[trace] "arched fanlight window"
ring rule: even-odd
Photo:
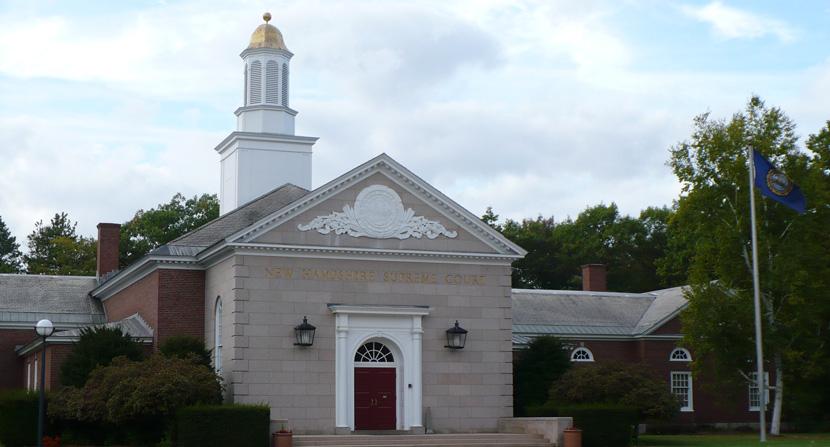
[[[582,347],[578,347],[572,352],[571,357],[571,361],[576,362],[594,362],[594,357],[592,353],[588,348]]]
[[[670,361],[685,361],[687,362],[692,360],[690,352],[684,348],[676,348],[671,352],[670,357]]]
[[[214,362],[216,372],[221,372],[222,364],[222,304],[221,297],[217,296],[215,307],[214,324]]]
[[[394,357],[390,350],[383,344],[379,342],[368,342],[361,346],[356,352],[354,360],[355,362],[384,363],[394,362]]]

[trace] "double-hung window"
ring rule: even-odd
[[[672,394],[678,397],[681,402],[680,412],[693,412],[693,393],[692,376],[691,372],[683,371],[685,372],[671,372],[670,381],[671,390]]]
[[[757,372],[753,372],[749,374],[750,382],[748,388],[749,411],[760,411],[760,397],[759,388],[757,382]],[[764,391],[765,403],[769,404],[769,388],[765,386]],[[769,376],[768,372],[764,372],[764,383],[768,385],[769,381]]]

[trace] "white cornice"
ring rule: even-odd
[[[407,262],[456,263],[469,264],[480,264],[484,263],[508,265],[514,260],[519,259],[519,255],[508,255],[485,253],[441,252],[410,250],[377,249],[287,245],[254,243],[235,243],[228,246],[235,248],[235,254],[259,256],[272,256],[276,254],[287,257],[305,257],[360,260],[396,260]],[[207,258],[221,252],[221,246],[216,251],[205,256]]]
[[[235,141],[257,141],[273,143],[274,142],[279,142],[291,144],[297,144],[307,146],[315,142],[320,138],[314,137],[299,136],[273,133],[255,132],[233,131],[213,149],[221,154]],[[311,149],[302,149],[301,152],[309,152]]]
[[[265,218],[227,238],[231,242],[249,242],[256,237],[276,227],[317,204],[375,173],[382,173],[412,194],[421,198],[442,212],[457,225],[471,233],[502,255],[514,255],[516,259],[523,257],[527,252],[484,223],[480,219],[434,188],[385,154],[380,155],[322,186],[299,200],[273,213]]]
[[[62,336],[54,335],[47,338],[46,345],[56,345],[73,344],[78,342],[81,336]],[[43,340],[40,336],[36,339],[14,350],[18,356],[23,356],[38,349],[43,344]],[[153,344],[153,337],[131,337],[136,341],[143,344]]]
[[[422,316],[429,315],[432,310],[430,306],[406,306],[384,305],[356,305],[334,304],[328,304],[328,309],[333,313],[375,315],[399,315]]]

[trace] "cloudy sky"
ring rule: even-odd
[[[381,152],[386,152],[478,215],[490,204],[503,217],[574,216],[590,204],[616,202],[624,212],[634,214],[646,206],[670,204],[680,190],[666,164],[669,146],[689,136],[693,116],[708,111],[723,118],[742,108],[752,93],[783,109],[798,123],[801,136],[817,131],[830,116],[830,5],[826,2],[724,1],[509,1],[505,0],[417,1],[152,1],[1,1],[0,8],[0,215],[22,243],[36,221],[66,210],[88,236],[100,221],[124,222],[139,208],[150,208],[178,193],[219,192],[219,161],[213,147],[235,128],[234,110],[240,105],[243,87],[241,53],[264,11],[271,11],[292,53],[292,107],[299,111],[296,134],[320,137],[314,156],[314,186],[318,186]]]

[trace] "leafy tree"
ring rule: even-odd
[[[555,289],[580,289],[582,284],[581,277],[581,266],[590,263],[602,263],[608,266],[608,286],[611,291],[642,292],[677,285],[680,278],[671,277],[669,281],[664,280],[657,274],[657,262],[664,257],[668,240],[667,234],[668,222],[673,213],[671,208],[648,208],[635,217],[621,215],[616,204],[606,205],[601,204],[588,208],[579,214],[575,220],[570,219],[557,223],[551,218],[526,219],[520,222],[509,220],[502,226],[491,224],[497,217],[490,208],[482,218],[504,234],[507,238],[528,250],[528,255],[514,264],[513,283],[515,287]]]
[[[556,407],[580,404],[613,404],[637,409],[642,419],[667,420],[673,418],[679,411],[680,403],[676,397],[672,395],[664,382],[653,375],[652,369],[648,365],[609,362],[604,364],[586,365],[572,368],[551,386],[547,405]]]
[[[109,365],[114,357],[123,356],[132,360],[140,360],[143,356],[143,350],[140,344],[117,328],[104,327],[82,329],[79,340],[74,346],[72,351],[61,366],[61,383],[66,386],[79,387],[83,386],[91,373],[96,367]]]
[[[776,202],[757,196],[758,242],[765,354],[769,362],[764,368],[774,372],[775,389],[771,433],[779,433],[785,386],[796,386],[807,378],[828,380],[826,341],[830,335],[830,308],[827,291],[830,284],[830,205],[830,124],[807,140],[808,153],[798,149],[794,123],[778,108],[768,108],[758,97],[751,97],[744,111],[734,114],[730,120],[712,120],[707,113],[695,118],[695,130],[689,139],[672,147],[670,165],[683,186],[676,214],[670,221],[670,246],[678,248],[682,255],[664,259],[664,271],[677,273],[687,269],[691,286],[688,309],[683,314],[685,343],[696,351],[695,370],[698,375],[714,374],[718,383],[746,383],[748,372],[755,370],[752,273],[747,161],[747,147],[753,147],[768,156],[775,165],[799,183],[809,203],[809,211],[803,216]]]
[[[167,357],[185,358],[192,357],[199,363],[204,365],[209,368],[211,367],[211,353],[205,346],[204,342],[200,338],[189,336],[171,336],[166,339],[160,345],[159,350],[161,354]]]
[[[555,381],[571,367],[569,356],[558,338],[551,336],[544,336],[533,339],[526,350],[521,352],[518,359],[514,364],[515,391],[514,396],[514,410],[517,416],[527,416],[527,407],[542,405],[547,401],[547,392]]]
[[[65,387],[54,394],[48,409],[51,417],[66,421],[74,421],[120,427],[126,431],[130,428],[141,428],[138,433],[132,433],[142,445],[158,442],[178,409],[194,404],[219,404],[222,399],[222,389],[218,378],[212,371],[191,358],[187,359],[154,355],[143,361],[133,361],[125,357],[117,357],[110,365],[96,368],[82,388]]]
[[[28,237],[28,243],[29,253],[24,256],[28,274],[75,275],[96,275],[96,243],[94,239],[76,235],[76,229],[77,223],[70,220],[67,213],[56,213],[47,226],[41,221],[36,222],[35,229]]]
[[[0,217],[0,273],[19,273],[22,271],[21,254],[16,238],[12,236],[4,221]]]
[[[160,204],[155,208],[137,211],[132,219],[121,226],[120,260],[121,268],[131,264],[153,249],[170,241],[218,217],[219,213],[219,202],[216,195],[204,194],[187,199],[182,194],[178,193],[167,203]]]

